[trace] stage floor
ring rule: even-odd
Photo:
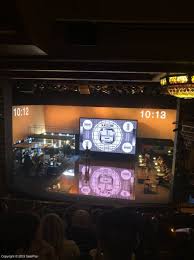
[[[12,186],[13,190],[27,194],[37,199],[55,200],[64,201],[70,200],[75,201],[81,201],[94,204],[125,204],[132,205],[149,203],[160,204],[164,204],[169,202],[170,191],[169,187],[162,186],[156,179],[156,171],[153,169],[145,173],[144,169],[136,165],[135,160],[114,160],[114,161],[98,159],[91,159],[89,163],[84,160],[86,159],[75,156],[69,160],[66,168],[62,171],[60,175],[56,175],[26,176],[23,172],[13,175]]]

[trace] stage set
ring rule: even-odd
[[[19,106],[13,107],[13,145],[14,159],[12,188],[15,191],[27,194],[36,198],[60,200],[87,200],[94,204],[99,203],[137,204],[146,203],[168,203],[170,199],[173,177],[172,168],[174,135],[172,123],[176,120],[176,110],[162,109],[118,108],[62,106],[47,105]]]

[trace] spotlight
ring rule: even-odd
[[[55,133],[51,133],[52,137],[54,134]]]
[[[62,174],[66,176],[73,176],[71,177],[75,176],[74,171],[73,169],[68,169],[70,170],[65,170]]]

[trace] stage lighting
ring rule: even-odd
[[[79,89],[80,94],[87,95],[91,94],[90,93],[90,90],[88,85],[81,85],[80,84]]]
[[[74,171],[73,169],[68,169],[70,170],[65,170],[62,174],[66,176],[73,176],[71,177],[75,176]]]
[[[192,228],[179,228],[178,230],[177,228],[175,232],[178,233],[184,233],[191,234],[192,230]]]
[[[54,134],[55,133],[51,133],[52,137]]]
[[[44,134],[45,135],[47,135],[46,131]]]

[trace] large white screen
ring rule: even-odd
[[[99,152],[115,153],[126,154],[135,154],[136,148],[136,139],[137,125],[137,121],[131,120],[120,120],[104,119],[84,118],[80,118],[80,150],[82,151],[88,149],[92,151]]]

